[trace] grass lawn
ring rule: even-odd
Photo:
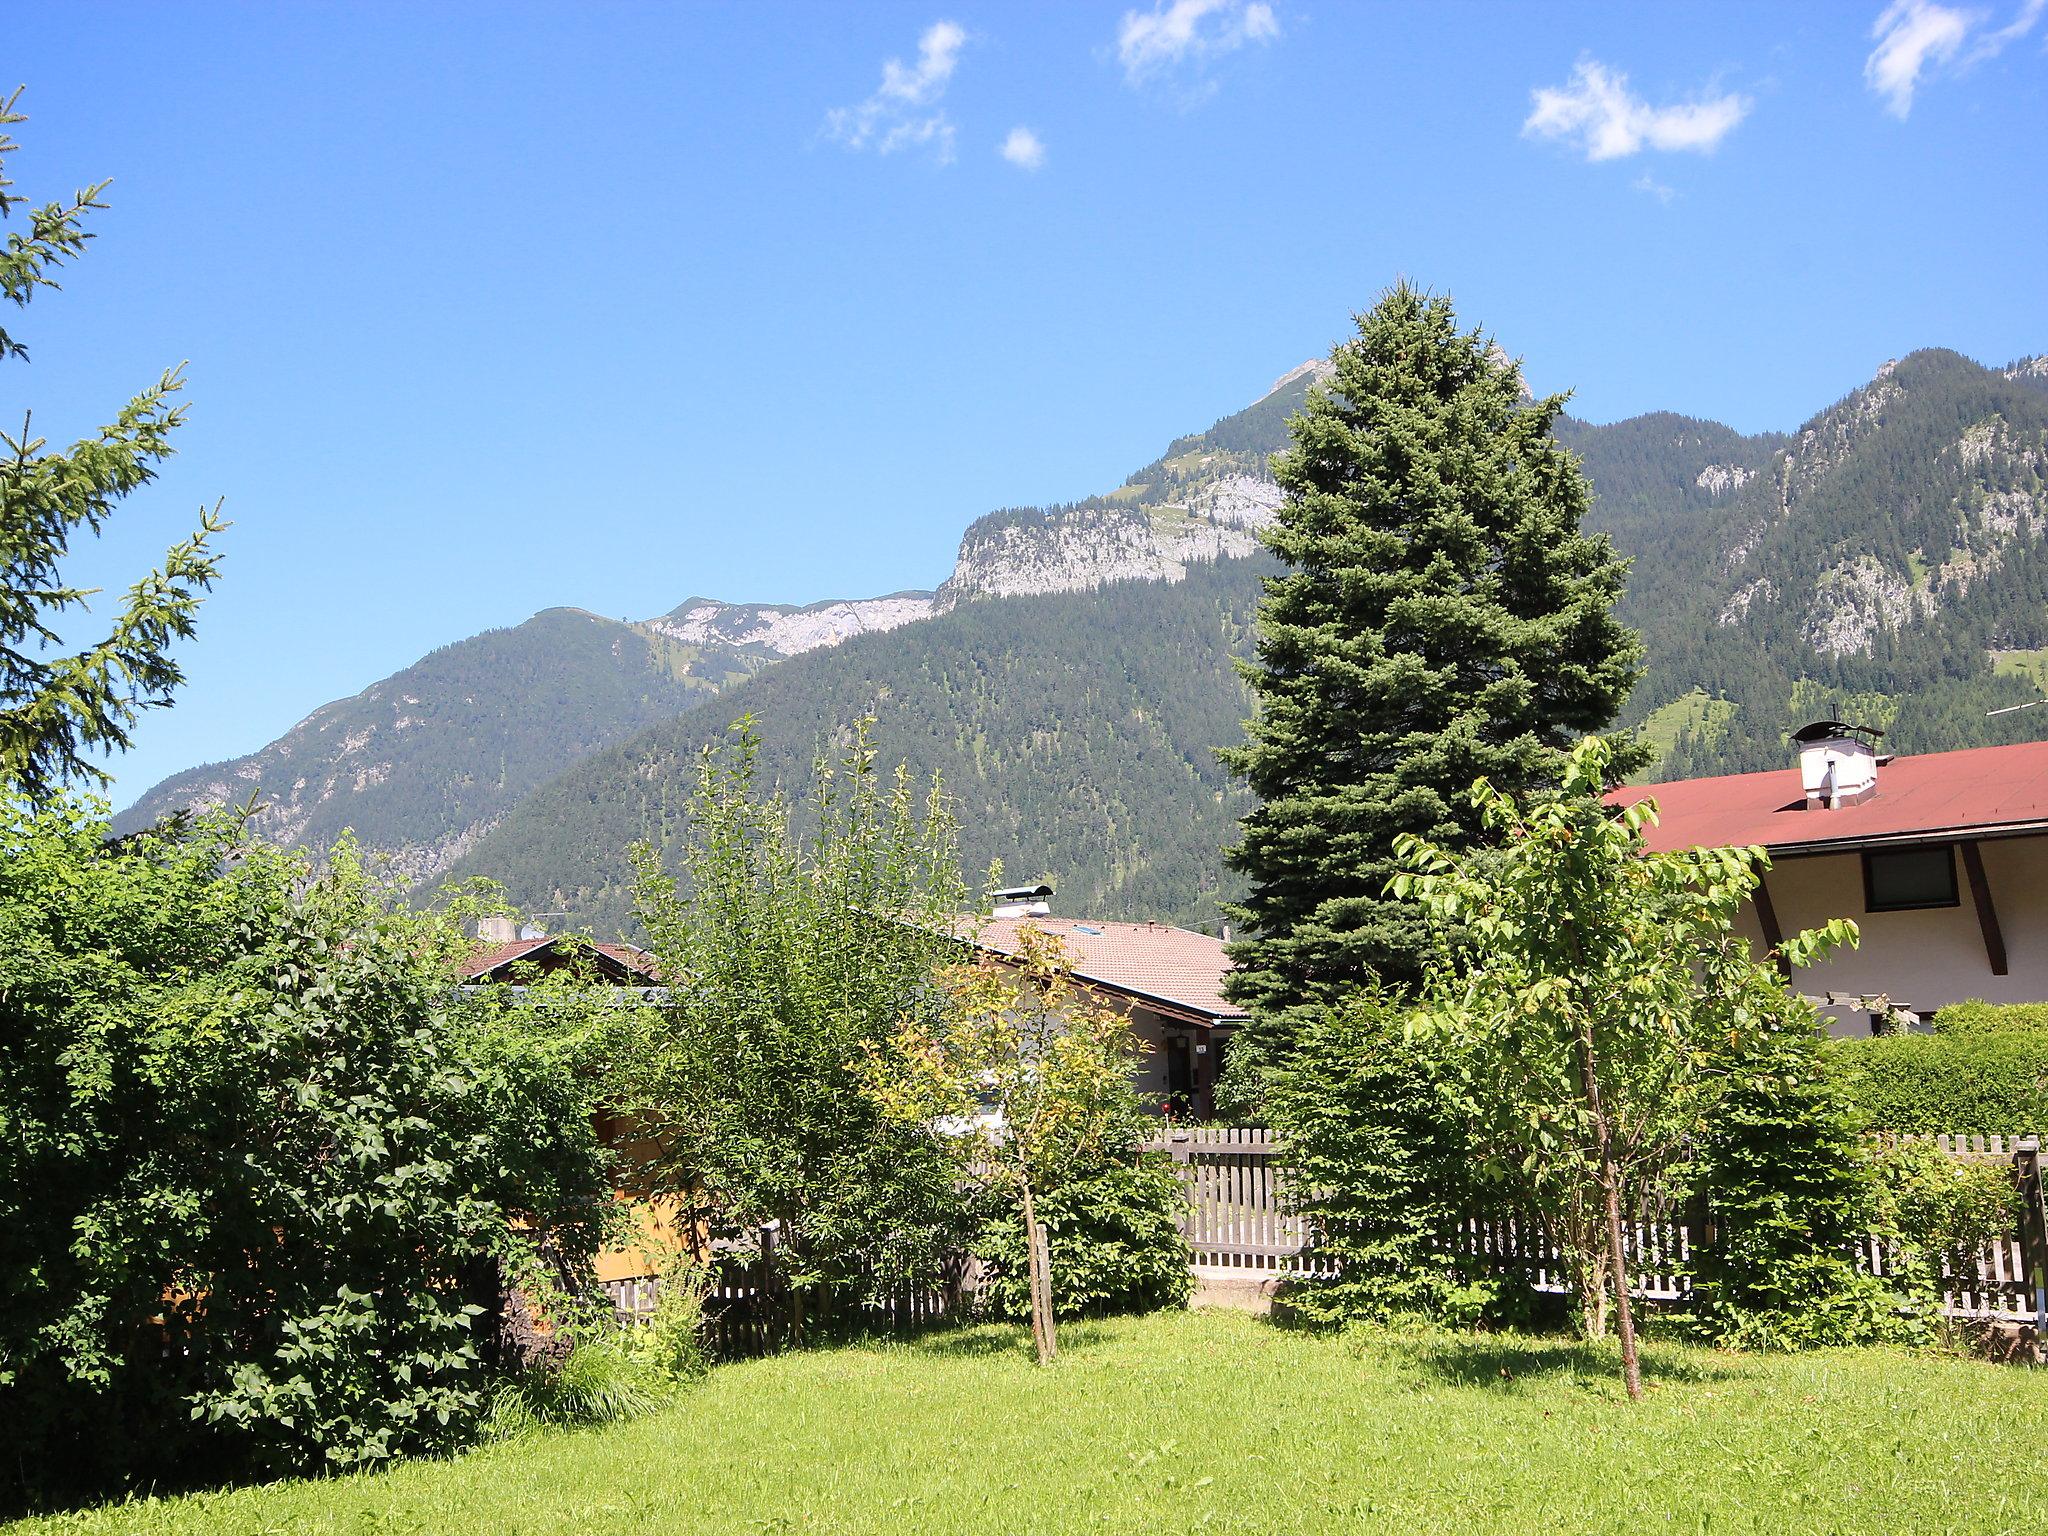
[[[384,1474],[122,1506],[10,1528],[10,1533],[482,1533],[833,1532],[998,1533],[1057,1532],[1664,1532],[2038,1533],[2048,1529],[2048,1373],[1877,1349],[1759,1359],[1662,1344],[1648,1350],[1649,1401],[1637,1407],[1621,1396],[1608,1355],[1557,1341],[1340,1339],[1288,1333],[1239,1314],[1200,1312],[1069,1327],[1058,1367],[1037,1372],[1019,1330],[984,1328],[894,1344],[833,1350],[726,1366],[671,1411],[618,1428],[540,1436],[447,1462],[406,1465]]]

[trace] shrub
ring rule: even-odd
[[[449,1005],[456,926],[385,903],[345,845],[319,880],[301,859],[243,841],[231,820],[110,844],[94,808],[0,806],[0,1375],[0,1429],[34,1499],[112,1490],[128,1483],[336,1468],[460,1444],[485,1409],[490,1372],[477,1336],[478,1299],[546,1242],[557,1265],[575,1272],[602,1234],[608,1180],[580,1084],[552,1058],[494,1020]]]
[[[1874,1172],[1873,1229],[1893,1243],[1895,1257],[1917,1303],[1931,1315],[1939,1301],[1944,1262],[1956,1270],[1965,1270],[1991,1241],[2012,1234],[2019,1215],[2011,1165],[2003,1159],[1951,1156],[1929,1141],[1875,1141],[1865,1152]]]
[[[1339,1274],[1300,1281],[1289,1289],[1289,1308],[1306,1321],[1321,1323],[1377,1322],[1405,1312],[1450,1319],[1461,1297],[1442,1255],[1468,1194],[1466,1137],[1444,1110],[1433,1082],[1404,1036],[1401,1014],[1381,997],[1369,995],[1303,1023],[1288,1061],[1267,1073],[1268,1111],[1285,1153],[1289,1188],[1303,1193],[1301,1208],[1317,1228],[1317,1254],[1338,1261]]]
[[[2048,1002],[1999,1005],[1972,999],[1942,1008],[1935,1014],[1932,1027],[1937,1036],[1967,1036],[2013,1033],[2048,1033]]]
[[[1829,1067],[1873,1129],[1895,1133],[2018,1134],[2048,1130],[2048,1033],[2020,1030],[1981,1032],[1965,1028],[1961,1032],[1894,1036],[1833,1042],[1828,1048]]]
[[[687,1385],[702,1376],[710,1366],[704,1335],[704,1310],[712,1279],[711,1269],[677,1253],[661,1265],[656,1288],[656,1304],[652,1317],[626,1334],[627,1354],[655,1378],[673,1388]]]
[[[1038,1220],[1047,1228],[1054,1314],[1060,1318],[1184,1306],[1192,1290],[1189,1250],[1178,1221],[1184,1198],[1169,1160],[1156,1152],[1110,1158],[1070,1169],[1035,1195]],[[984,1265],[982,1303],[993,1317],[1025,1321],[1031,1314],[1024,1224],[1013,1199],[1005,1191],[986,1192],[979,1206],[974,1252]]]
[[[1898,1300],[1889,1283],[1860,1272],[1850,1257],[1852,1245],[1872,1229],[1877,1194],[1856,1105],[1824,1065],[1821,1046],[1812,1036],[1781,1034],[1740,1064],[1707,1129],[1695,1169],[1708,1197],[1716,1231],[1695,1258],[1696,1328],[1714,1341],[1730,1347],[1791,1348],[1867,1342],[1910,1335],[1914,1327],[1899,1317]]]

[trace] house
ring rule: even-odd
[[[596,986],[623,1001],[658,1001],[665,996],[653,955],[634,946],[545,933],[507,918],[485,918],[478,925],[478,947],[457,967],[464,987],[504,989],[487,995],[524,1000],[526,982],[577,967]],[[684,1241],[675,1202],[654,1198],[635,1171],[657,1148],[630,1116],[600,1110],[592,1119],[597,1138],[620,1157],[617,1197],[626,1207],[632,1234],[623,1245],[604,1248],[594,1258],[594,1278],[619,1307],[650,1306],[657,1255],[676,1248]]]
[[[1659,806],[1659,825],[1646,829],[1649,848],[1664,851],[1696,846],[1762,845],[1773,864],[1743,916],[1744,931],[1760,952],[1788,934],[1842,916],[1857,921],[1863,941],[1799,975],[1800,990],[1837,1000],[1827,1009],[1833,1034],[1867,1033],[1884,1001],[1924,1017],[1969,997],[2010,1003],[2048,999],[2048,742],[1893,757],[1879,751],[1880,731],[1822,720],[1794,733],[1797,763],[1784,769],[1623,788],[1608,797],[1617,806],[1650,797]]]
[[[1248,1018],[1243,1009],[1223,997],[1223,982],[1229,966],[1222,939],[1165,924],[1053,917],[1046,901],[1052,888],[1041,886],[998,892],[993,915],[981,921],[974,932],[977,950],[999,960],[1017,953],[1019,931],[1027,925],[1057,937],[1065,947],[1074,979],[1129,1017],[1136,1037],[1148,1047],[1135,1080],[1144,1102],[1177,1119],[1208,1119],[1214,1114],[1214,1093],[1231,1036]]]
[[[517,980],[552,973],[580,964],[589,966],[597,980],[608,985],[649,989],[656,984],[655,962],[648,952],[627,944],[603,943],[546,933],[530,926],[522,928],[509,918],[485,918],[478,925],[479,947],[458,966],[464,985],[515,984]]]

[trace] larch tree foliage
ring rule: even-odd
[[[121,500],[153,480],[183,419],[182,372],[172,369],[128,402],[111,422],[63,451],[50,451],[24,411],[18,429],[0,423],[0,780],[40,800],[68,782],[107,783],[94,757],[130,746],[130,730],[144,709],[168,705],[183,676],[170,648],[190,635],[203,591],[215,580],[218,559],[207,540],[225,526],[214,511],[202,513],[198,530],[169,549],[161,565],[137,581],[94,637],[74,651],[68,631],[96,592],[68,584],[61,569],[76,533],[99,534]],[[23,308],[43,289],[57,288],[55,273],[82,255],[93,236],[85,227],[88,216],[102,209],[103,182],[28,211],[26,225],[0,241],[0,296]],[[11,221],[30,199],[12,192],[3,162],[20,147],[6,130],[22,121],[18,90],[0,106],[0,220]],[[0,326],[0,365],[25,363],[27,349],[13,332]]]
[[[1402,283],[1388,290],[1331,358],[1333,370],[1291,422],[1292,447],[1272,464],[1286,498],[1264,540],[1288,568],[1266,584],[1255,657],[1242,666],[1256,703],[1245,744],[1221,755],[1258,798],[1227,858],[1249,887],[1233,914],[1249,931],[1234,947],[1230,993],[1255,1015],[1246,1067],[1281,1054],[1302,1009],[1334,1005],[1376,983],[1401,989],[1419,980],[1429,944],[1423,913],[1387,892],[1396,838],[1407,834],[1459,849],[1480,832],[1468,787],[1481,776],[1507,791],[1555,781],[1570,742],[1607,726],[1637,677],[1640,643],[1613,615],[1626,567],[1605,538],[1581,531],[1592,493],[1575,459],[1551,434],[1567,397],[1530,398],[1519,370],[1480,330],[1461,330],[1450,301]]]

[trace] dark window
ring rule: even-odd
[[[1888,851],[1867,851],[1863,856],[1867,913],[1957,906],[1959,902],[1952,849],[1946,846]]]

